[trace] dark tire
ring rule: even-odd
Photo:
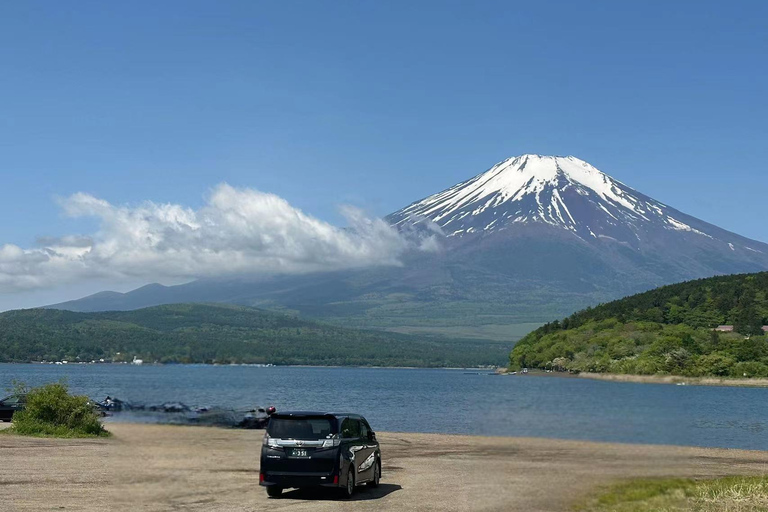
[[[378,459],[374,466],[374,473],[373,480],[367,483],[367,486],[371,488],[375,488],[379,487],[381,474],[381,463]]]
[[[268,496],[272,498],[277,498],[281,496],[283,490],[281,487],[273,486],[267,486],[266,489]]]
[[[355,465],[351,464],[347,476],[347,481],[345,486],[342,490],[342,497],[348,499],[352,497],[355,491],[355,475],[353,469]]]

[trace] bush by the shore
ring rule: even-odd
[[[69,394],[67,386],[62,383],[55,383],[36,388],[25,390],[27,398],[25,409],[16,413],[13,418],[13,424],[9,432],[21,435],[36,436],[67,437],[97,437],[108,436],[109,432],[104,428],[90,400],[84,396],[74,396]]]

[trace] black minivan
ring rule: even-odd
[[[263,441],[260,470],[260,485],[265,486],[269,497],[278,497],[285,488],[332,487],[341,489],[343,495],[349,497],[354,493],[355,487],[364,483],[372,487],[378,487],[381,475],[381,452],[376,436],[365,418],[357,414],[309,412],[282,412],[271,415]]]
[[[0,422],[8,422],[12,421],[14,413],[24,409],[26,402],[26,395],[12,395],[0,400]]]

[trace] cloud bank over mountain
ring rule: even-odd
[[[341,209],[350,227],[339,228],[304,213],[277,195],[221,184],[212,190],[204,206],[196,210],[176,204],[160,204],[148,202],[132,206],[118,206],[85,193],[77,193],[60,201],[63,212],[70,217],[93,217],[99,220],[99,230],[93,234],[38,238],[38,247],[24,249],[15,245],[0,245],[0,293],[44,288],[78,280],[97,279],[143,279],[152,280],[212,277],[241,274],[290,274],[400,264],[400,257],[409,247],[409,242],[383,220],[367,218],[360,210],[348,206]],[[421,242],[421,250],[433,249],[435,245]]]

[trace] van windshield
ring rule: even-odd
[[[270,437],[282,439],[296,439],[309,440],[326,439],[335,433],[331,420],[323,417],[319,418],[308,417],[300,418],[287,418],[271,417],[267,431]]]

